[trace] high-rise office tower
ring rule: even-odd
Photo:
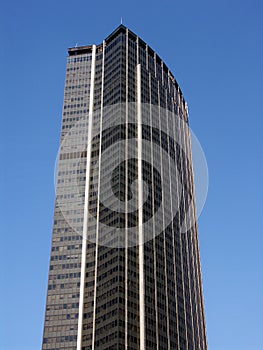
[[[194,205],[192,165],[187,106],[175,78],[160,57],[143,41],[127,28],[121,25],[99,45],[77,47],[68,49],[60,148],[57,165],[56,195],[44,330],[42,350],[203,350],[207,349],[196,220]]]

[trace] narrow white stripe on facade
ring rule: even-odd
[[[100,114],[101,112],[100,119],[100,141],[99,145],[100,145],[98,164],[99,162],[98,177],[98,186],[97,207],[97,211],[96,234],[96,238],[95,255],[94,288],[94,295],[93,314],[93,318],[92,339],[92,350],[94,350],[95,346],[95,342],[96,320],[96,312],[97,286],[98,264],[98,258],[99,236],[99,206],[100,192],[101,170],[101,160],[102,138],[102,130],[103,108],[103,99],[104,77],[104,70],[105,48],[105,41],[103,41],[103,49],[102,68],[102,72],[101,95],[101,107]]]
[[[87,159],[86,164],[86,171],[85,194],[84,210],[83,231],[82,245],[81,268],[80,286],[79,309],[78,322],[77,345],[77,350],[81,350],[82,339],[83,321],[84,300],[85,286],[86,263],[87,245],[87,240],[88,214],[89,189],[90,177],[90,169],[91,147],[92,130],[93,120],[93,111],[94,89],[95,71],[96,49],[96,45],[92,45],[92,57],[91,68],[90,91],[89,116],[88,131]]]
[[[126,163],[125,174],[125,204],[126,208],[125,213],[125,223],[126,221],[125,228],[125,349],[128,350],[128,166]],[[128,55],[129,51],[128,40],[128,27],[126,30],[126,97],[125,101],[126,119],[126,129],[125,152],[125,158],[127,161],[128,157],[128,141],[129,143],[128,136],[128,94],[129,90],[128,89]]]
[[[142,179],[143,181],[142,172],[142,127],[141,104],[141,66],[139,63],[137,66],[137,103],[138,137],[138,204],[139,216],[138,229],[139,241],[138,239],[139,247],[139,298],[140,320],[140,350],[145,350],[145,326],[144,293],[144,256],[143,233],[143,186]]]
[[[158,300],[157,279],[157,275],[156,258],[156,254],[155,225],[155,217],[153,214],[153,240],[154,260],[154,283],[155,303],[155,310],[156,330],[156,350],[159,350],[159,336],[158,317]],[[152,134],[152,127],[154,124],[153,120],[152,107],[152,98],[151,93],[152,95],[151,86],[151,73],[149,73],[149,81],[150,101],[150,116],[151,136],[151,142],[153,145]],[[153,154],[153,147],[151,147],[151,154],[152,174],[152,184],[154,184],[155,179],[154,181],[153,162],[154,157]],[[152,186],[152,205],[154,208],[154,199],[155,197],[154,186]]]

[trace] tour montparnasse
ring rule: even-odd
[[[187,106],[181,91],[173,75],[158,55],[142,40],[125,26],[121,25],[99,45],[80,46],[68,49],[60,146],[57,162],[56,194],[44,329],[42,350],[207,350],[195,205],[190,135],[189,135]]]

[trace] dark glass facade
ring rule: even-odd
[[[207,350],[196,219],[194,212],[188,210],[193,199],[193,181],[187,107],[178,84],[165,64],[150,47],[127,28],[121,25],[99,45],[72,48],[68,50],[61,136],[61,146],[59,154],[51,254],[42,350],[153,350]],[[149,187],[147,198],[140,209],[121,211],[121,204],[131,200],[130,184],[141,175]],[[103,184],[111,177],[111,186],[118,210],[110,210],[100,200]],[[140,241],[140,221],[147,224],[148,236],[141,244],[134,244],[128,240]],[[103,151],[121,141],[124,147],[114,147],[107,159],[107,167],[102,160]],[[132,139],[144,140],[150,147],[136,143],[128,150],[128,141]],[[138,152],[147,153],[151,161],[138,161]],[[140,128],[137,122],[138,108],[142,108]],[[101,235],[104,226],[112,228],[108,234]],[[157,211],[161,213],[160,219],[151,220]],[[107,124],[107,112],[114,123]],[[172,173],[172,162],[176,164],[176,174]],[[185,225],[187,214],[192,225]],[[155,170],[154,163],[160,164],[160,171]],[[114,175],[110,174],[108,168],[114,168]],[[168,195],[165,200],[164,186]],[[125,232],[120,238],[119,232]]]

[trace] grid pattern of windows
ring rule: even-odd
[[[79,162],[80,154],[68,148],[61,149],[58,164],[58,171],[56,189],[56,200],[55,204],[50,265],[46,306],[45,323],[42,349],[71,349],[75,348],[77,337],[77,330],[79,306],[80,271],[81,263],[82,238],[70,224],[74,222],[74,227],[78,226],[78,232],[82,232],[83,218],[83,205],[77,210],[70,210],[70,204],[67,211],[67,221],[59,203],[62,197],[67,198],[68,202],[73,201],[75,194],[72,193],[71,186],[72,173],[79,173],[79,188],[84,197],[86,164],[85,159]],[[82,133],[80,121],[82,117],[85,122],[85,117],[88,113],[90,77],[91,54],[85,54],[78,57],[68,58],[67,63],[62,122],[61,131],[61,144],[63,144],[64,137],[74,125],[78,125],[80,131],[76,130],[76,137]],[[69,163],[69,159],[77,160]]]
[[[195,223],[184,235],[180,232],[193,192],[193,176],[190,162],[191,152],[187,127],[182,123],[179,132],[185,152],[167,135],[175,126],[175,121],[155,114],[144,113],[144,125],[160,125],[160,128],[142,126],[142,139],[152,143],[152,158],[163,167],[162,153],[156,150],[163,149],[178,166],[178,181],[183,183],[178,212],[174,216],[172,203],[179,198],[176,183],[158,173],[150,163],[143,162],[143,177],[152,189],[142,210],[143,221],[147,221],[160,206],[163,217],[171,218],[171,223],[162,229],[160,235],[155,235],[162,223],[153,221],[151,225],[152,238],[143,245],[144,304],[140,300],[140,263],[138,246],[115,248],[84,240],[80,234],[83,230],[87,161],[90,167],[88,194],[88,210],[96,218],[96,222],[88,220],[87,230],[91,238],[99,234],[100,222],[120,228],[138,226],[138,212],[124,213],[109,210],[100,204],[98,194],[94,189],[103,184],[104,179],[111,176],[112,189],[116,198],[125,201],[130,200],[129,183],[138,177],[137,147],[133,149],[134,159],[122,162],[126,150],[120,148],[108,161],[110,165],[118,165],[114,174],[108,173],[106,168],[96,177],[95,168],[103,151],[118,141],[127,141],[138,136],[138,127],[129,121],[128,113],[124,126],[118,110],[116,113],[116,121],[121,127],[104,128],[103,107],[123,103],[136,103],[138,91],[137,64],[141,65],[141,102],[164,108],[188,123],[187,107],[178,84],[160,57],[145,43],[121,24],[100,46],[88,46],[69,49],[67,63],[61,135],[61,149],[58,163],[57,192],[55,207],[43,343],[42,350],[114,350],[154,350],[207,350],[206,341],[197,232]],[[66,218],[60,206],[60,198],[67,199],[68,203],[75,201],[72,183],[72,175],[78,173],[78,187],[81,200],[77,210],[68,205]],[[91,94],[93,98],[94,117],[92,121],[93,135],[97,135],[92,141],[90,159],[87,150],[78,151],[77,146],[79,142],[88,142],[89,114]],[[81,278],[84,278],[84,290],[81,341],[81,349],[77,348]],[[82,244],[86,244],[85,276],[81,276]],[[92,52],[96,50],[94,68],[94,84],[91,84],[92,74]],[[69,146],[62,143],[70,129],[72,141]],[[170,197],[163,203],[163,186],[169,189]],[[140,327],[144,327],[145,341],[143,348],[140,342]],[[140,311],[144,307],[144,321]]]

